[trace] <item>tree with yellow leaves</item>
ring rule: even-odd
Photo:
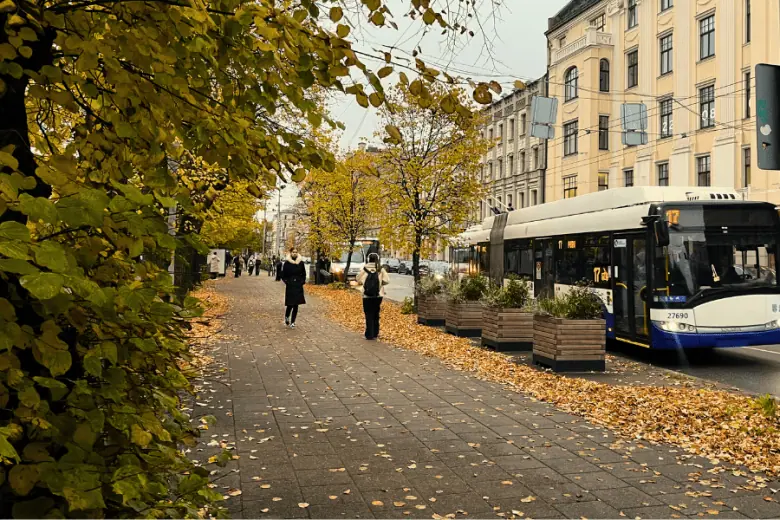
[[[391,91],[388,97],[388,104],[381,109],[381,117],[391,137],[382,153],[378,170],[388,210],[387,218],[383,220],[382,239],[400,249],[408,249],[412,253],[415,284],[420,280],[419,267],[420,257],[426,242],[434,244],[440,239],[446,240],[464,231],[475,203],[482,198],[482,188],[478,173],[480,157],[486,152],[488,143],[480,134],[478,116],[459,112],[455,107],[466,102],[463,91],[451,91],[433,81],[424,89],[419,86],[407,88],[401,85]]]
[[[348,155],[337,163],[333,171],[315,169],[311,171],[304,188],[308,202],[308,208],[312,224],[313,238],[321,249],[327,248],[333,253],[347,252],[347,259],[344,274],[346,280],[351,264],[356,242],[375,226],[380,214],[381,195],[378,180],[373,168],[376,157],[363,151],[358,151]]]

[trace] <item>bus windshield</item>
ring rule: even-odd
[[[743,210],[699,208],[687,208],[676,214],[666,215],[670,225],[670,244],[656,260],[656,301],[684,303],[704,291],[712,289],[727,289],[731,291],[749,292],[750,290],[777,286],[776,265],[777,229],[761,216],[756,214],[765,212],[754,210],[749,222],[741,218]],[[766,215],[767,220],[774,215]]]
[[[365,263],[364,256],[364,252],[362,247],[356,247],[353,251],[351,259],[351,263]],[[348,250],[342,253],[339,262],[345,264],[348,260],[348,255],[349,253]]]

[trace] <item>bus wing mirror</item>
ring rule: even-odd
[[[665,247],[670,244],[669,229],[668,223],[664,220],[660,219],[653,222],[656,242],[657,247]]]

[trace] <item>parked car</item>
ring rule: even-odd
[[[400,261],[396,272],[399,274],[403,275],[412,274],[411,263],[408,263],[404,261]]]
[[[383,267],[389,273],[397,273],[401,264],[400,260],[392,258],[389,258],[385,260]]]

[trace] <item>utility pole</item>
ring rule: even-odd
[[[262,255],[261,253],[262,258],[265,258],[266,248],[266,244],[267,222],[267,208],[264,203],[263,225],[262,244]]]
[[[280,249],[280,243],[281,225],[280,221],[281,203],[281,192],[285,187],[285,185],[281,185],[279,188],[277,205],[276,226],[276,241],[275,248],[277,256],[281,256]]]

